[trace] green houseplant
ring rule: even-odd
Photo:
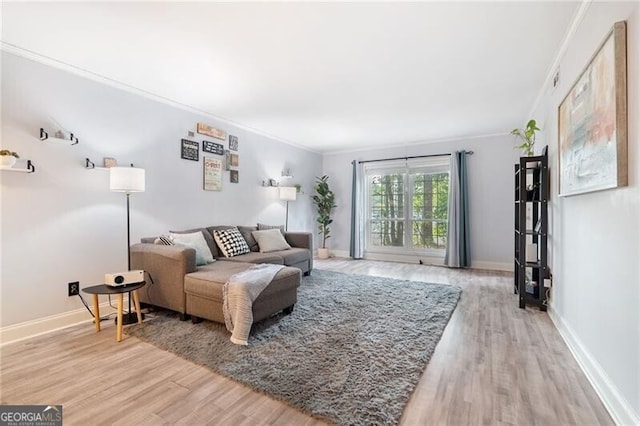
[[[516,146],[514,149],[522,149],[524,156],[532,156],[535,143],[535,137],[536,131],[540,131],[541,129],[537,127],[536,119],[529,120],[524,129],[520,129],[516,128],[511,131],[511,134],[519,138],[522,142],[521,144]]]
[[[316,179],[316,183],[314,187],[315,193],[312,198],[318,213],[317,222],[319,226],[319,233],[322,237],[322,247],[318,249],[318,256],[321,258],[328,258],[328,250],[326,247],[326,242],[330,235],[330,226],[332,222],[331,216],[331,212],[334,207],[338,207],[335,204],[335,194],[330,188],[328,182],[329,177],[325,175]]]
[[[8,150],[0,150],[0,166],[7,167],[11,167],[16,163],[16,159],[20,156],[15,152]]]

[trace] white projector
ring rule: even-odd
[[[116,273],[109,273],[105,274],[105,284],[111,286],[124,286],[129,284],[138,283],[144,281],[144,270],[133,270],[131,271]]]

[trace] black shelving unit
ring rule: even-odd
[[[543,311],[547,310],[547,289],[544,285],[544,280],[549,277],[549,270],[547,260],[549,182],[548,157],[545,150],[545,155],[536,156],[520,157],[519,163],[515,164],[515,192],[514,279],[514,293],[519,295],[519,308],[525,308],[527,304],[538,306]]]

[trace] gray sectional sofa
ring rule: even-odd
[[[284,237],[292,249],[260,254],[258,245],[251,236],[251,231],[259,229],[255,227],[237,226],[252,251],[248,253],[228,258],[222,256],[213,237],[213,231],[230,228],[232,226],[211,226],[213,227],[192,229],[174,233],[185,233],[202,232],[216,262],[201,266],[196,266],[195,249],[186,247],[154,244],[155,238],[143,238],[141,243],[131,245],[131,268],[146,270],[151,278],[146,286],[139,291],[141,302],[172,310],[181,314],[181,320],[192,316],[194,320],[202,318],[224,323],[224,317],[222,311],[222,288],[229,278],[234,274],[242,271],[257,263],[268,263],[285,265],[253,303],[253,313],[254,323],[280,311],[291,312],[297,300],[297,289],[300,284],[302,274],[309,275],[313,267],[313,247],[312,234],[304,232],[285,232]]]

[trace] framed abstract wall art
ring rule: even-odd
[[[559,196],[566,196],[619,187],[627,185],[627,89],[626,66],[626,21],[616,23],[558,108]]]

